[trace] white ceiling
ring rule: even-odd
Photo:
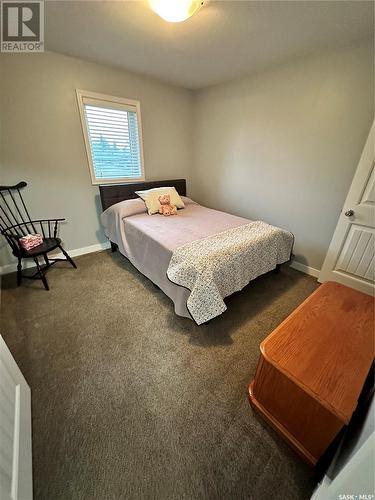
[[[361,1],[219,1],[211,0],[193,17],[182,23],[170,24],[161,19],[149,9],[145,1],[106,1],[76,1],[47,0],[46,5],[46,49],[98,62],[112,65],[192,89],[200,88],[245,75],[286,59],[318,50],[343,46],[356,40],[373,35],[373,2]]]

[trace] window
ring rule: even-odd
[[[88,161],[93,184],[100,184],[126,182],[137,180],[144,180],[140,107],[139,101],[124,99],[85,91],[77,90],[77,96]]]

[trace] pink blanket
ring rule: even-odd
[[[101,217],[106,236],[113,242],[117,244],[120,252],[128,258],[136,268],[155,283],[174,303],[176,315],[192,318],[186,306],[190,291],[171,282],[167,276],[168,267],[174,250],[184,245],[233,228],[248,224],[250,220],[201,206],[185,197],[183,197],[185,208],[178,211],[177,216],[165,217],[159,214],[148,215],[140,200],[138,213],[129,216],[129,206],[126,201],[114,205],[105,211]]]

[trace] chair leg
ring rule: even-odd
[[[37,257],[35,257],[34,260],[36,264],[38,272],[40,276],[44,286],[47,291],[49,290],[49,286],[47,280],[43,271],[41,268]]]
[[[22,263],[21,258],[18,258],[17,273],[17,286],[20,286],[22,282]]]
[[[47,254],[43,254],[44,259],[46,266],[49,266],[50,264],[50,260],[49,262],[48,256]]]
[[[112,253],[116,252],[116,251],[118,247],[117,246],[117,244],[116,244],[111,241],[110,243],[111,247],[111,249]]]
[[[60,246],[59,247],[59,248],[62,252],[68,262],[76,269],[77,269],[77,267],[75,263],[65,250]]]

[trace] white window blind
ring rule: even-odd
[[[96,94],[80,91],[76,91],[80,106],[81,116],[92,179],[94,184],[144,179],[140,125],[140,111],[138,102],[105,96],[100,97]]]

